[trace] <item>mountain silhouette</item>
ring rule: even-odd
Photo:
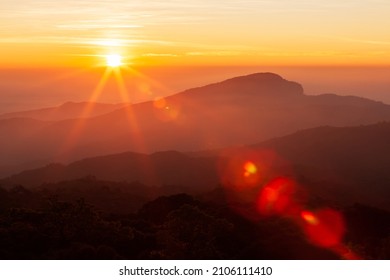
[[[29,119],[0,119],[0,151],[1,155],[0,166],[11,165],[15,166],[31,162],[70,162],[84,158],[129,151],[144,153],[150,153],[166,150],[191,151],[214,149],[234,145],[245,145],[289,134],[298,130],[326,125],[337,126],[350,126],[375,123],[379,121],[390,120],[390,106],[379,102],[352,96],[340,96],[329,94],[314,96],[305,95],[302,86],[271,73],[256,73],[197,88],[191,89],[159,100],[130,105],[94,117],[45,122]],[[13,168],[14,173],[19,169]]]
[[[139,182],[146,185],[159,187],[166,186],[178,186],[183,185],[187,187],[187,190],[193,189],[199,191],[206,188],[207,189],[214,188],[218,183],[218,175],[216,172],[216,166],[215,159],[211,158],[199,157],[194,158],[178,152],[172,151],[160,152],[149,155],[129,152],[125,153],[89,158],[74,162],[68,165],[58,164],[50,164],[41,168],[24,171],[8,178],[2,182],[7,185],[20,184],[29,187],[36,187],[44,183],[52,183],[82,178],[92,176],[100,180],[119,182],[125,181],[130,182]]]
[[[283,158],[294,165],[296,173],[301,175],[314,187],[321,192],[330,190],[333,194],[332,200],[338,194],[337,201],[352,202],[359,199],[367,203],[390,210],[390,189],[387,184],[390,179],[389,167],[390,163],[390,154],[386,152],[390,141],[390,122],[383,122],[373,125],[350,127],[321,127],[297,132],[287,136],[270,140],[251,147],[255,149],[270,149],[277,152]]]
[[[268,148],[275,150],[286,159],[298,164],[318,166],[322,168],[344,169],[346,168],[353,169],[353,168],[365,170],[373,169],[377,170],[386,169],[390,166],[390,154],[384,153],[387,149],[390,142],[390,122],[382,122],[372,125],[349,127],[333,127],[327,126],[311,129],[299,131],[293,134],[263,142],[252,147],[256,149],[263,148]]]

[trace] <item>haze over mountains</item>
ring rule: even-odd
[[[287,81],[274,73],[259,73],[227,80],[222,82],[188,90],[164,99],[125,106],[119,105],[85,104],[84,112],[88,118],[74,118],[80,111],[80,104],[68,104],[61,106],[58,114],[53,113],[56,109],[50,109],[13,114],[7,114],[7,118],[0,119],[0,152],[2,156],[0,160],[0,170],[3,177],[29,167],[40,166],[45,163],[79,160],[83,158],[129,151],[135,152],[150,153],[166,150],[191,151],[214,149],[234,145],[247,145],[292,133],[298,130],[326,125],[337,126],[351,126],[374,123],[390,119],[390,106],[382,103],[358,97],[327,94],[316,96],[305,95],[302,86],[294,82]]]
[[[108,113],[114,110],[124,107],[129,104],[121,103],[117,104],[91,103],[93,102],[67,102],[57,107],[52,107],[39,109],[35,110],[31,110],[16,112],[1,114],[0,119],[23,118],[27,118],[39,120],[44,121],[58,121],[67,119],[84,118],[92,117]],[[91,107],[91,110],[88,110],[88,107]]]

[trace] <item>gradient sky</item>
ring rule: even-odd
[[[111,52],[119,52],[132,64],[209,65],[390,65],[390,1],[368,0],[353,1],[349,0],[310,0],[199,0],[195,1],[183,0],[99,0],[69,0],[65,1],[49,0],[0,0],[0,67],[85,66],[101,63],[104,55]]]

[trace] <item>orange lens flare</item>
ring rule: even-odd
[[[153,105],[155,109],[155,111],[156,117],[160,120],[164,122],[175,121],[179,118],[180,114],[180,107],[176,104],[168,103],[166,99],[164,98],[158,98],[154,100]]]
[[[255,164],[251,161],[249,161],[244,164],[244,176],[247,177],[251,177],[249,176],[253,175],[257,173],[257,168]]]
[[[156,98],[153,103],[154,107],[158,109],[161,109],[167,106],[167,102],[165,98],[161,97],[162,98]]]
[[[345,232],[345,224],[342,215],[338,212],[334,210],[330,209],[324,209],[314,213],[307,211],[302,211],[301,216],[304,222],[304,230],[309,241],[314,244],[321,247],[330,247],[335,246],[340,244],[342,239]]]

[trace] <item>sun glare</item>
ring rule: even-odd
[[[108,54],[110,55],[106,55],[106,62],[107,66],[112,67],[118,67],[122,65],[122,59],[121,55],[117,54]]]

